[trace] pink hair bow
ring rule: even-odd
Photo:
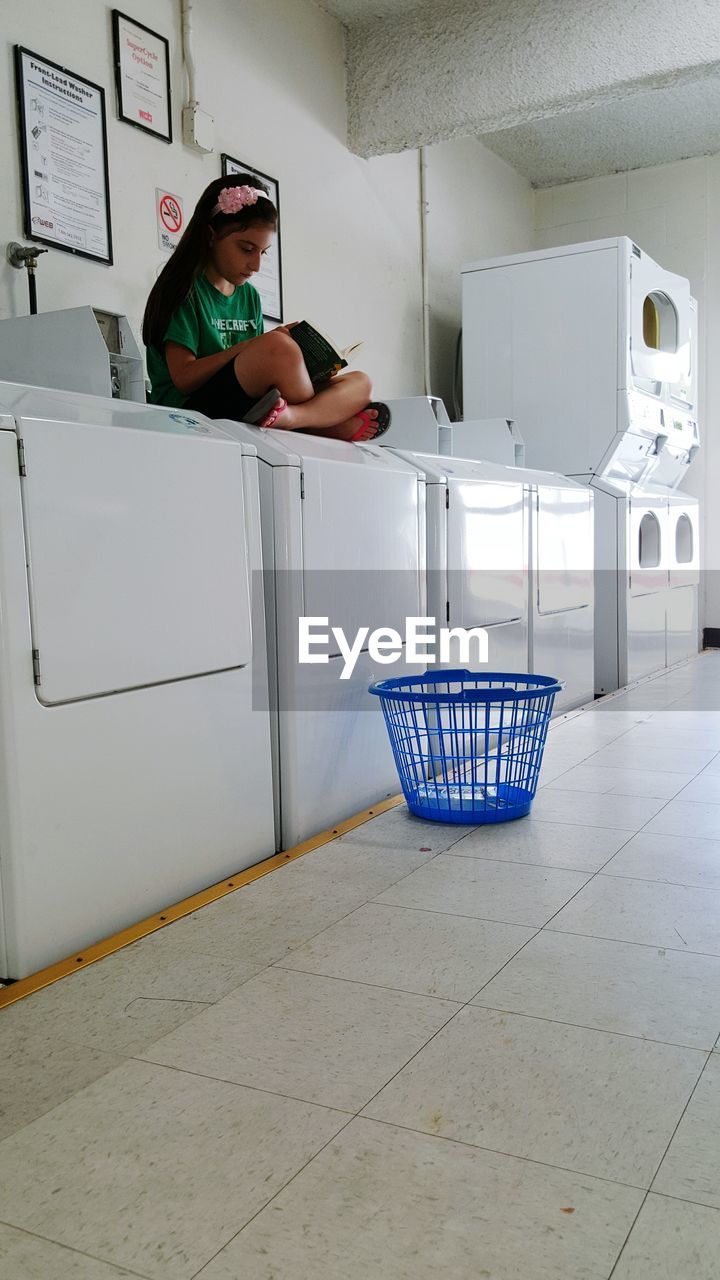
[[[239,212],[243,208],[256,204],[259,198],[268,198],[265,191],[247,185],[224,188],[219,194],[217,203],[211,214],[213,216],[218,213],[230,214]]]

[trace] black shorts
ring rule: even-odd
[[[243,422],[246,414],[259,398],[248,395],[239,383],[235,374],[233,360],[229,360],[221,369],[191,395],[183,407],[203,414],[212,419],[226,419]]]

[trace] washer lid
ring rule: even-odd
[[[27,546],[33,643],[39,666],[38,698],[47,703],[59,703],[242,666],[250,662],[252,649],[250,599],[244,525],[241,447],[211,430],[185,429],[167,412],[151,408],[122,424],[112,407],[96,400],[95,421],[50,419],[27,397],[17,418],[27,471],[22,483]]]

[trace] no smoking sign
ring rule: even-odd
[[[164,190],[156,189],[156,210],[159,248],[167,252],[172,252],[176,246],[184,229],[183,203],[180,197]]]

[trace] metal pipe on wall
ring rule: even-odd
[[[427,164],[425,156],[425,150],[422,146],[418,151],[419,163],[419,202],[420,224],[421,276],[423,364],[424,395],[431,395],[430,348],[430,318],[428,241],[427,228],[429,208],[426,194],[427,172]]]
[[[188,102],[191,106],[196,102],[196,73],[194,57],[192,49],[192,0],[181,0],[181,37],[182,53],[188,81]]]

